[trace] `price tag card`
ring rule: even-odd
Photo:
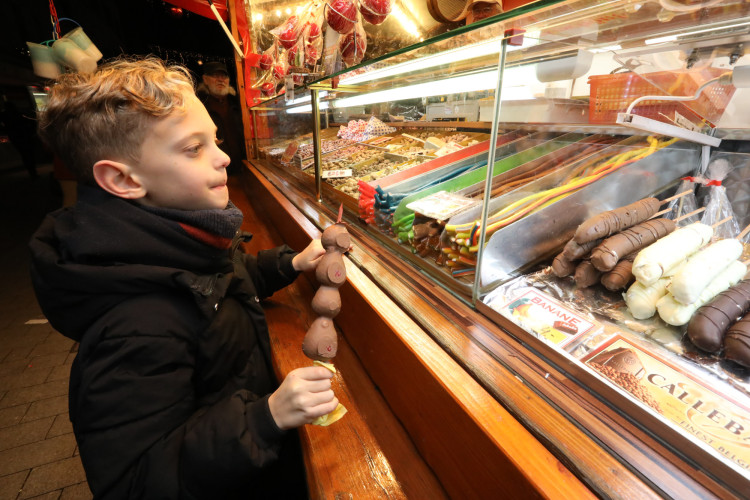
[[[428,217],[440,220],[446,220],[469,207],[478,203],[476,200],[445,191],[441,191],[408,204],[407,208]]]
[[[321,178],[327,179],[328,178],[343,178],[352,176],[352,169],[339,169],[337,170],[329,170],[321,172]]]
[[[281,161],[285,163],[289,163],[297,152],[299,145],[297,141],[292,141],[287,147],[282,155]]]

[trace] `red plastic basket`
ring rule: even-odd
[[[632,72],[590,76],[589,122],[599,124],[611,124],[616,122],[617,114],[625,112],[632,101],[639,97],[648,95],[693,96],[699,87],[706,82],[719,76],[727,71],[716,68],[705,68],[694,71],[669,71],[640,74]],[[706,122],[713,126],[722,115],[735,90],[734,86],[715,83],[706,87],[697,99],[688,101],[646,100],[635,106],[631,113],[665,122],[669,122],[675,118],[676,112],[696,124],[701,125]]]

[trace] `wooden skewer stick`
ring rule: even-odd
[[[735,239],[740,240],[750,231],[750,225],[749,225],[741,231],[737,236]]]
[[[656,213],[650,218],[653,219],[654,219],[671,211],[672,210],[668,208],[668,209],[663,210]]]
[[[693,192],[692,190],[687,190],[683,192],[675,195],[671,197],[665,199],[660,202],[660,204],[668,203],[669,202],[676,199],[681,198],[681,197]]]
[[[706,207],[702,207],[698,209],[684,215],[674,220],[674,222],[678,222],[692,216],[704,211]]]
[[[711,226],[714,229],[723,224],[727,222],[733,218],[733,216],[730,216],[718,222]]]

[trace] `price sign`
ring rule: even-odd
[[[352,176],[352,169],[338,169],[336,170],[329,170],[321,172],[321,178],[343,178]]]

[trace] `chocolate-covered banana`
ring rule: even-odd
[[[583,260],[578,265],[575,270],[574,278],[577,286],[583,288],[589,287],[599,282],[602,273],[593,266],[589,260]]]
[[[558,277],[564,277],[573,274],[578,264],[569,260],[561,253],[556,256],[552,263],[551,267],[554,274]]]
[[[633,282],[635,278],[632,273],[632,263],[637,253],[634,252],[621,259],[612,269],[601,276],[600,281],[608,290],[615,291],[624,289]]]
[[[573,261],[581,259],[587,256],[593,248],[597,246],[601,241],[600,239],[596,239],[583,244],[579,244],[572,238],[565,246],[561,254],[569,261]]]
[[[622,257],[642,249],[677,229],[675,222],[668,219],[660,218],[645,221],[618,233],[604,240],[599,245],[592,249],[590,257],[593,265],[602,272],[611,271]]]
[[[695,302],[702,292],[715,277],[740,257],[743,251],[743,245],[737,239],[724,239],[713,243],[695,253],[681,270],[674,275],[667,289],[679,303],[688,304]]]
[[[660,201],[655,198],[646,198],[622,207],[601,213],[583,222],[577,229],[574,236],[574,239],[577,243],[582,244],[600,238],[605,238],[613,234],[640,223],[650,218],[656,214],[660,205]]]
[[[648,246],[639,252],[633,264],[633,272],[637,281],[646,286],[653,284],[669,270],[674,268],[710,241],[713,234],[713,227],[700,223],[694,223],[678,229]]]
[[[746,315],[743,319],[739,321],[729,328],[725,338],[725,349],[724,354],[725,358],[735,362],[743,366],[750,368],[750,315]]]
[[[723,291],[733,286],[743,279],[747,271],[746,265],[738,261],[734,261],[711,281],[704,289],[697,300],[689,304],[684,304],[679,302],[669,293],[662,297],[656,304],[659,315],[666,323],[675,326],[679,326],[687,324],[698,308],[707,303],[717,295]]]
[[[698,309],[688,323],[687,334],[694,345],[708,352],[718,352],[721,348],[725,336],[730,325],[750,311],[750,280],[746,279],[734,286],[720,293],[712,300]]]

